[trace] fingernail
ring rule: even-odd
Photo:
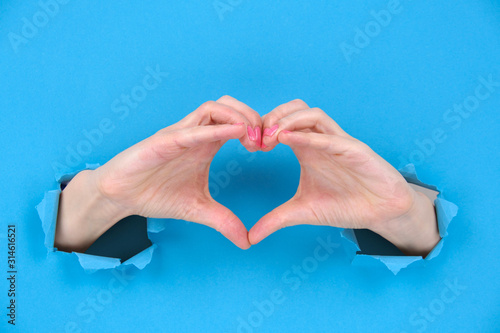
[[[267,144],[266,146],[264,143],[262,143],[261,148],[263,149],[267,148]]]
[[[248,136],[251,141],[255,141],[256,140],[256,136],[254,131],[249,125],[247,128]]]
[[[256,140],[259,146],[261,145],[262,141],[261,133],[261,129],[260,127],[256,127],[255,130],[255,134]]]
[[[265,128],[264,131],[264,136],[272,136],[277,130],[279,126],[277,124],[269,128]]]

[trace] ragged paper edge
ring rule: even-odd
[[[132,265],[141,270],[145,268],[151,261],[152,257],[157,245],[153,243],[152,245],[124,262],[120,263],[120,258],[114,258],[75,252],[72,252],[86,273],[93,273],[99,270],[116,268],[121,265]],[[55,233],[59,204],[59,200],[61,189],[46,192],[43,199],[36,207],[40,219],[42,224],[42,228],[45,235],[44,244],[47,249],[47,255],[59,251],[54,246]],[[69,182],[78,172],[82,171],[69,170],[66,172],[61,172],[55,177],[58,184]],[[100,164],[87,164],[83,170],[92,170],[98,168]],[[149,220],[148,222],[148,236],[149,234]]]
[[[401,270],[411,265],[415,265],[424,263],[436,257],[440,252],[448,235],[447,229],[452,220],[458,213],[458,207],[454,204],[442,198],[442,193],[440,190],[438,196],[434,202],[436,208],[438,228],[441,239],[438,243],[425,258],[418,256],[384,256],[361,254],[357,254],[360,248],[353,229],[342,229],[341,234],[347,254],[353,265],[362,265],[362,266],[382,264],[386,266],[395,276]],[[405,178],[409,182],[438,191],[436,187],[422,183],[418,178],[415,168],[413,164],[408,164],[399,171]]]
[[[165,219],[158,219],[148,218],[147,223],[147,230],[148,234],[153,233],[158,233],[162,231],[166,228],[166,223]]]
[[[121,265],[127,266],[128,265],[132,265],[141,270],[145,268],[150,262],[153,254],[158,245],[153,244],[152,245],[129,259],[122,263],[120,263],[120,259],[116,258],[107,257],[73,252],[77,257],[80,264],[84,269],[88,273],[93,273],[99,270],[104,269],[111,269],[116,268]]]

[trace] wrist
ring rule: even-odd
[[[59,250],[68,251],[84,252],[91,244],[113,225],[120,220],[128,215],[124,210],[119,207],[109,198],[104,196],[99,190],[95,171],[89,170],[84,170],[76,175],[60,194],[59,210],[56,228],[55,245]]]
[[[425,257],[437,244],[441,239],[439,233],[436,215],[433,203],[425,194],[417,191],[414,196],[415,199],[412,206],[408,212],[401,216],[385,223],[377,230],[372,230],[380,235],[398,247],[404,254],[409,255],[421,256]]]

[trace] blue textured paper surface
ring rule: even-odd
[[[5,245],[8,224],[16,224],[16,327],[7,324],[7,247],[0,251],[0,267],[5,274],[0,283],[2,314],[0,332],[126,332],[132,329],[147,332],[368,332],[498,332],[500,309],[498,223],[500,92],[500,2],[496,0],[452,2],[402,1],[388,24],[378,13],[389,8],[389,1],[233,1],[67,2],[47,11],[43,2],[3,1],[0,5],[0,121],[2,168],[1,220],[0,241]],[[217,232],[200,224],[166,220],[163,231],[150,236],[157,247],[150,263],[141,270],[130,264],[86,274],[73,255],[55,252],[47,256],[44,233],[35,208],[47,191],[58,189],[54,178],[69,168],[84,168],[86,163],[104,163],[117,153],[180,119],[206,101],[229,93],[263,114],[296,97],[324,110],[349,133],[364,142],[397,168],[413,162],[423,183],[436,185],[460,210],[448,229],[448,235],[439,255],[421,265],[413,263],[394,276],[380,260],[371,267],[353,265],[341,246],[340,229],[308,226],[282,229],[246,252],[237,248]],[[294,195],[301,170],[291,150],[282,146],[269,153],[246,154],[238,142],[230,141],[216,157],[211,169],[211,190],[217,200],[234,211],[249,229],[260,217]],[[229,161],[237,162],[241,172],[226,183],[222,175]],[[12,33],[22,37],[13,48]],[[40,27],[30,30],[29,24],[35,20]],[[128,105],[122,95],[135,96]],[[367,39],[358,32],[368,29]]]

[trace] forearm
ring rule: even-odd
[[[61,191],[55,238],[55,247],[63,251],[69,251],[83,252],[98,238],[107,230],[117,222],[128,215],[108,199],[103,196],[98,189],[97,182],[94,171],[89,170],[85,170],[76,175],[62,192]]]
[[[377,233],[395,245],[406,255],[426,256],[436,245],[440,240],[440,238],[434,206],[430,199],[423,193],[416,191],[414,203],[411,209],[404,215],[394,220],[389,221],[382,226],[373,231]]]

